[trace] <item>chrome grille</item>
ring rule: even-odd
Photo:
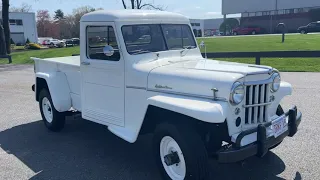
[[[267,99],[269,92],[269,84],[260,84],[256,85],[250,85],[246,86],[245,108],[245,124],[257,124],[261,123],[266,122],[268,118],[267,119],[268,101],[267,103],[268,97]]]

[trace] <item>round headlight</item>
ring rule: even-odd
[[[232,87],[230,95],[230,101],[233,105],[237,105],[237,104],[241,103],[244,98],[245,93],[245,89],[243,85],[239,82],[235,82]]]
[[[273,81],[271,87],[271,91],[274,92],[278,91],[280,87],[281,80],[280,75],[279,73],[274,73],[272,76]]]

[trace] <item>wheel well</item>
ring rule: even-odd
[[[206,141],[207,141],[213,138],[211,137],[217,138],[218,135],[221,140],[228,141],[230,137],[229,137],[227,124],[226,121],[223,123],[208,123],[176,112],[165,109],[150,105],[147,110],[140,132],[140,134],[144,134],[153,133],[157,125],[163,122],[173,123],[177,124],[182,123],[186,124],[187,123],[194,127],[201,137]]]
[[[36,100],[39,101],[39,94],[42,89],[47,89],[49,92],[49,90],[46,80],[42,78],[38,78],[37,76],[36,81]]]

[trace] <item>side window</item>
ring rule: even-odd
[[[87,33],[87,57],[91,59],[104,60],[115,61],[119,61],[120,57],[120,55],[116,38],[114,30],[112,26],[89,26],[88,25],[86,35]],[[103,52],[103,48],[107,45],[108,45],[112,46],[114,50],[114,54],[111,56],[106,56]]]

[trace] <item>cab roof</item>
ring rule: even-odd
[[[169,21],[184,22],[188,23],[190,22],[188,18],[180,14],[169,12],[153,10],[116,10],[112,11],[100,10],[101,11],[96,11],[89,13],[85,15],[81,18],[81,22],[109,21],[113,22],[114,21],[140,21],[138,22],[145,21],[166,21],[171,20]]]

